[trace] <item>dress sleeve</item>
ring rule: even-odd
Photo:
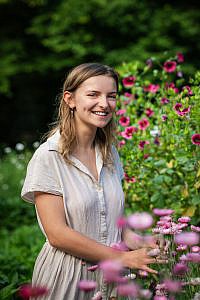
[[[121,161],[117,150],[115,146],[113,144],[112,149],[112,150],[114,161],[114,163],[116,167],[118,175],[119,175],[121,181],[124,177],[124,173],[123,166]]]
[[[34,203],[34,191],[44,192],[56,195],[62,195],[62,191],[61,187],[59,183],[59,177],[57,173],[57,169],[55,166],[56,162],[55,155],[55,151],[49,151],[46,149],[38,148],[29,162],[25,179],[21,193],[21,197],[26,201],[31,202],[29,203]]]

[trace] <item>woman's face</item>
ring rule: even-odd
[[[98,127],[102,128],[106,126],[111,119],[116,107],[117,88],[115,80],[111,77],[104,75],[98,75],[100,76],[95,76],[88,79],[83,82],[72,95],[71,101],[69,103],[71,107],[75,107],[75,112],[74,114],[76,125],[85,125],[91,127]]]

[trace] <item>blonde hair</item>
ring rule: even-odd
[[[62,93],[59,97],[59,107],[57,119],[53,127],[46,136],[48,137],[52,136],[58,129],[60,133],[59,147],[59,151],[64,158],[67,163],[71,163],[69,156],[72,152],[72,147],[76,140],[76,136],[75,127],[72,109],[68,106],[64,100],[64,91],[74,92],[85,80],[95,76],[104,75],[112,78],[116,81],[117,90],[118,92],[118,74],[109,66],[97,63],[85,63],[76,67],[69,72],[67,77],[64,82],[63,87]],[[99,146],[102,156],[104,165],[112,164],[111,146],[115,141],[115,134],[116,126],[113,117],[108,124],[103,128],[97,128],[94,144]]]

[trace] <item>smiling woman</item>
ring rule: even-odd
[[[122,242],[122,230],[116,227],[118,218],[123,214],[124,206],[124,197],[121,182],[124,175],[117,150],[114,146],[115,125],[112,117],[116,107],[116,98],[118,90],[118,78],[116,72],[110,67],[95,63],[87,63],[74,68],[67,76],[60,99],[60,105],[57,123],[50,133],[47,140],[37,149],[28,165],[26,177],[22,191],[22,197],[26,200],[35,204],[39,225],[46,238],[46,241],[35,263],[32,282],[34,286],[44,286],[48,288],[48,295],[40,299],[51,300],[66,300],[70,299],[79,300],[91,299],[94,294],[100,294],[102,299],[109,299],[118,296],[113,284],[106,285],[103,279],[103,275],[98,266],[95,272],[91,272],[91,265],[96,264],[103,260],[116,259],[125,267],[142,269],[153,273],[157,272],[147,267],[148,263],[155,263],[155,259],[150,257],[145,249],[141,249],[133,251],[115,251],[110,244]],[[80,288],[80,281],[92,282],[92,288],[85,290]]]

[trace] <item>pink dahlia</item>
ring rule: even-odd
[[[155,93],[159,90],[160,86],[157,84],[149,84],[148,86],[144,87],[144,91],[147,92]]]
[[[195,145],[196,145],[200,146],[200,134],[193,134],[191,138],[192,143]]]
[[[198,244],[199,242],[199,234],[198,234],[194,232],[181,232],[183,233],[176,234],[174,237],[175,243],[177,244],[194,245]]]
[[[125,116],[123,116],[119,119],[119,123],[120,125],[125,127],[129,125],[130,121],[130,118]]]
[[[96,289],[97,285],[98,284],[94,281],[90,280],[81,280],[80,282],[79,280],[78,287],[79,289],[85,292],[89,292]]]
[[[19,296],[23,299],[29,299],[31,297],[38,297],[43,296],[48,294],[48,289],[45,287],[37,286],[33,286],[30,284],[27,284],[20,286],[19,291],[18,290]]]
[[[179,63],[183,63],[184,61],[184,55],[182,53],[178,52],[176,56],[177,56],[177,60]]]
[[[151,108],[147,108],[145,112],[145,113],[147,117],[151,117],[154,113],[154,112]]]
[[[155,208],[154,210],[153,208],[153,213],[158,216],[166,216],[170,215],[174,213],[174,210],[168,209],[163,209]]]
[[[165,72],[170,73],[174,72],[176,69],[177,63],[174,61],[167,61],[164,63],[164,67],[163,68]]]
[[[141,213],[135,213],[131,215],[127,218],[127,222],[130,227],[134,229],[143,230],[144,230],[151,227],[153,223],[153,219],[151,215],[145,212]]]
[[[133,86],[135,83],[136,77],[134,76],[129,76],[124,78],[123,77],[122,82],[125,88],[129,88],[133,87]]]
[[[181,110],[182,106],[182,104],[180,103],[176,103],[174,107],[173,107],[175,111],[179,116],[183,116],[189,113],[190,111],[190,106],[187,108],[185,108]]]
[[[144,118],[138,121],[139,129],[141,130],[145,130],[150,124],[148,120],[149,119]]]

